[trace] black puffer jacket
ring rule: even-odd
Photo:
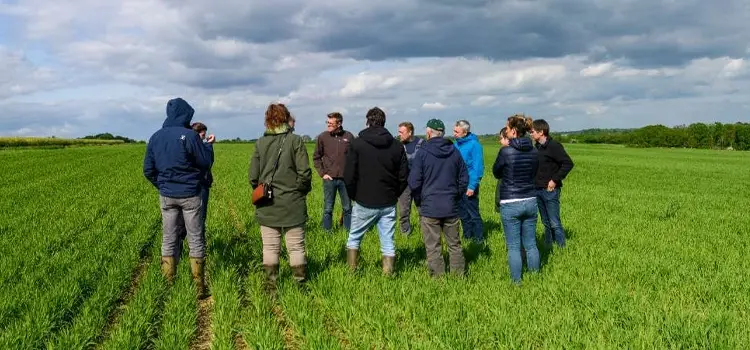
[[[529,138],[523,137],[510,140],[510,145],[501,149],[498,153],[496,160],[493,166],[493,175],[499,180],[496,196],[496,203],[499,204],[501,200],[529,198],[536,197],[535,186],[535,179],[538,168],[538,164],[537,149],[534,148],[532,142]]]

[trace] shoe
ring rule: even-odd
[[[207,292],[205,281],[205,258],[196,258],[190,257],[192,277],[196,285],[198,299],[206,299],[209,295]]]
[[[357,249],[347,249],[347,263],[349,267],[352,271],[356,270],[359,250]]]
[[[307,281],[306,274],[306,264],[302,264],[304,265],[292,266],[291,265],[292,274],[295,281],[299,284],[303,284]]]
[[[266,291],[273,296],[276,292],[276,285],[278,277],[279,271],[279,265],[278,264],[274,265],[263,265],[265,273],[266,279],[264,285]]]
[[[175,257],[169,256],[161,256],[161,269],[162,275],[166,278],[169,283],[173,283],[176,273],[176,269],[177,263],[176,265]]]
[[[383,273],[388,276],[389,276],[393,275],[395,262],[395,256],[391,257],[385,256],[384,255],[382,259]]]

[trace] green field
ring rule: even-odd
[[[569,234],[568,249],[542,253],[542,273],[525,275],[520,288],[510,282],[505,245],[498,214],[493,210],[495,181],[490,172],[498,147],[485,145],[486,169],[481,196],[488,245],[484,250],[465,243],[469,275],[464,279],[451,276],[435,281],[428,277],[420,234],[397,238],[397,275],[391,279],[381,276],[377,234],[368,234],[362,246],[362,271],[350,274],[344,260],[345,233],[325,234],[319,228],[322,204],[321,180],[316,177],[308,199],[311,212],[307,236],[311,278],[308,290],[300,290],[292,281],[289,268],[282,263],[279,299],[270,299],[262,290],[261,242],[250,199],[247,171],[252,145],[216,145],[215,182],[209,203],[207,266],[211,299],[197,302],[186,259],[179,265],[177,282],[169,288],[159,275],[160,217],[156,190],[143,178],[141,170],[144,145],[43,150],[25,149],[0,151],[0,162],[6,170],[0,180],[4,192],[0,207],[0,349],[52,348],[57,349],[183,349],[187,348],[246,349],[414,348],[425,349],[570,348],[744,348],[750,347],[750,215],[748,153],[674,149],[633,149],[614,146],[566,145],[576,164],[563,189],[563,220]]]

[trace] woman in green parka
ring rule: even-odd
[[[311,190],[311,172],[307,150],[301,137],[292,133],[288,123],[291,117],[290,112],[283,103],[270,104],[265,113],[265,133],[256,143],[249,167],[249,183],[254,190],[261,183],[270,184],[273,190],[273,197],[256,205],[255,218],[259,224],[263,245],[263,264],[269,284],[275,285],[279,269],[279,257],[281,250],[281,236],[285,237],[290,265],[294,279],[299,283],[306,282],[306,268],[305,227],[308,219],[306,197]]]

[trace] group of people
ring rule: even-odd
[[[327,130],[318,135],[312,159],[314,168],[322,180],[324,201],[321,225],[326,232],[334,229],[334,207],[336,196],[340,198],[342,214],[338,222],[347,232],[346,262],[353,271],[358,267],[360,245],[366,232],[375,225],[379,233],[383,274],[394,274],[396,251],[394,238],[397,222],[403,235],[411,234],[411,205],[417,208],[430,276],[442,276],[447,270],[442,256],[441,236],[446,238],[451,272],[463,275],[466,269],[460,234],[477,244],[485,244],[484,226],[479,207],[480,186],[484,172],[484,150],[467,119],[457,121],[452,129],[455,142],[445,137],[446,127],[440,119],[431,119],[425,124],[425,138],[415,137],[413,123],[400,122],[396,138],[386,127],[386,113],[375,106],[365,116],[365,128],[356,136],[343,128],[343,115],[337,112],[327,114]],[[507,247],[512,282],[520,283],[522,272],[521,244],[526,252],[528,270],[537,271],[540,265],[535,233],[538,214],[543,219],[545,244],[565,247],[565,234],[560,217],[561,184],[574,165],[561,144],[549,137],[549,124],[544,120],[513,114],[499,133],[500,149],[493,165],[493,174],[497,181],[495,208],[500,214]],[[213,135],[206,137],[206,125],[191,122],[195,110],[183,99],[175,98],[167,103],[167,117],[162,128],[150,138],[144,160],[144,175],[159,189],[163,222],[162,255],[162,272],[170,281],[174,276],[183,239],[187,238],[192,271],[200,296],[207,296],[203,270],[205,258],[205,210],[212,179]],[[248,176],[263,246],[262,260],[268,286],[273,287],[278,279],[282,236],[285,240],[293,279],[301,284],[307,281],[305,231],[308,219],[307,196],[312,189],[312,171],[303,138],[294,133],[294,118],[284,104],[275,103],[268,106],[264,117],[265,133],[256,143],[250,160]]]

